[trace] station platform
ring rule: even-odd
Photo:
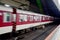
[[[56,29],[52,31],[53,32],[48,35],[50,36],[47,36],[45,40],[60,40],[60,25],[58,25]]]

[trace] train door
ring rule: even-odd
[[[4,25],[0,28],[0,32],[1,34],[11,32],[12,30],[12,13],[10,12],[3,12],[2,23],[3,21],[2,25]]]

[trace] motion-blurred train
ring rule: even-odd
[[[50,16],[39,14],[32,12],[25,11],[17,9],[10,8],[3,6],[0,5],[0,35],[7,33],[12,32],[13,29],[16,30],[16,31],[25,29],[33,27],[40,25],[51,23],[52,23],[54,18]],[[15,23],[14,24],[14,22],[15,22]],[[16,26],[13,26],[14,25]]]

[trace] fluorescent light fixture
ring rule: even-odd
[[[53,0],[54,3],[60,12],[60,0]]]
[[[58,4],[60,5],[60,0],[58,0]]]
[[[10,7],[10,5],[6,4],[5,5],[6,7]]]
[[[60,0],[58,0],[58,4],[57,5],[60,12]]]

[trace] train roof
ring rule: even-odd
[[[29,11],[21,10],[17,9],[17,13],[29,14],[36,15],[42,16],[46,16],[51,17],[51,16],[41,14]]]
[[[13,12],[13,9],[9,7],[7,7],[0,5],[0,10],[6,11]]]
[[[29,14],[34,15],[44,16],[51,17],[51,16],[41,14],[29,11],[22,10],[18,9],[16,9],[17,11],[17,13]],[[0,5],[0,10],[6,11],[13,12],[13,9],[11,7],[7,7]]]

